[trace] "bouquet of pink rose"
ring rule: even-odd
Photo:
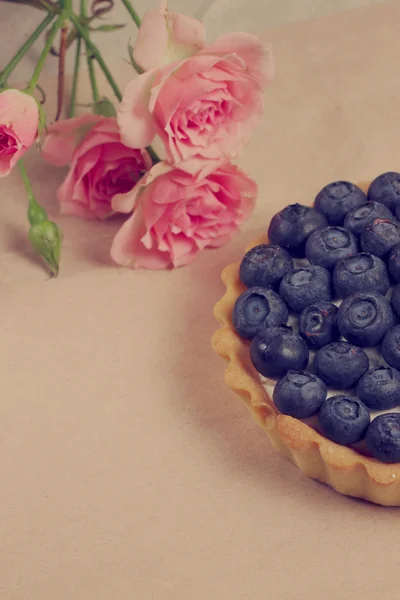
[[[130,60],[137,73],[122,95],[100,52],[91,39],[94,20],[104,12],[95,0],[89,17],[86,8],[86,0],[81,0],[80,15],[74,13],[70,0],[23,0],[47,12],[45,19],[0,74],[0,177],[6,176],[18,162],[28,195],[29,238],[35,249],[44,259],[53,275],[58,274],[61,238],[61,232],[35,198],[22,159],[25,152],[39,140],[42,156],[53,165],[70,167],[57,195],[62,214],[88,219],[107,219],[120,212],[128,216],[111,244],[111,257],[118,265],[156,269],[187,265],[205,247],[220,247],[231,238],[253,209],[257,192],[256,183],[231,162],[246,141],[263,107],[263,92],[273,75],[271,55],[255,36],[243,33],[227,34],[207,45],[202,23],[187,16],[168,12],[166,4],[147,13],[141,23],[129,0],[121,0],[140,30],[134,48],[129,47]],[[34,96],[43,63],[53,47],[57,34],[60,38],[57,119],[47,126],[43,105]],[[28,86],[23,91],[7,87],[9,75],[30,46],[50,24],[45,45]],[[75,117],[77,84],[80,59],[83,52],[86,56],[93,95],[92,111]],[[68,118],[60,119],[64,95],[64,63],[66,50],[73,42],[77,46]],[[95,72],[96,67],[103,71],[118,102],[116,109],[108,99],[99,95]],[[155,137],[162,141],[163,157],[159,157],[152,146]],[[101,26],[96,29],[113,29],[120,26]]]

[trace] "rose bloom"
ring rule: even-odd
[[[194,157],[190,163],[192,173],[201,168],[201,158],[216,160],[236,155],[240,147],[248,138],[253,125],[263,108],[263,90],[273,77],[272,56],[254,35],[243,33],[235,33],[222,36],[209,46],[205,46],[204,37],[199,30],[203,26],[197,21],[198,27],[191,26],[192,45],[188,33],[182,38],[182,27],[168,28],[170,17],[162,9],[148,14],[143,21],[134,53],[135,60],[148,71],[132,80],[126,89],[119,109],[118,118],[122,138],[125,144],[131,147],[145,147],[151,143],[156,134],[160,136],[165,146],[167,161],[175,163]],[[168,32],[172,51],[168,52],[171,59],[180,58],[165,66],[166,43],[160,22],[160,11],[164,18],[164,27]],[[154,30],[160,31],[157,36],[151,35]]]
[[[0,177],[7,176],[17,162],[34,143],[37,137],[38,129],[39,110],[36,100],[31,96],[25,93],[15,89],[9,89],[0,93]]]
[[[231,239],[240,225],[252,213],[258,188],[254,181],[236,167],[230,164],[221,165],[204,177],[196,177],[178,168],[165,163],[159,163],[153,167],[131,193],[124,197],[114,198],[113,209],[120,212],[133,212],[112,241],[111,255],[114,261],[122,266],[156,269],[182,266],[190,263],[204,247],[219,247]]]
[[[127,148],[121,141],[116,119],[89,114],[79,117],[58,121],[49,127],[42,153],[46,160],[58,166],[69,164],[69,171],[57,194],[62,213],[88,219],[105,219],[113,214],[112,205],[113,199],[130,191],[153,164],[146,150]]]

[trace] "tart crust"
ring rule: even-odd
[[[286,457],[295,464],[308,476],[330,486],[342,494],[364,499],[377,504],[388,506],[400,506],[400,463],[386,464],[364,455],[351,448],[339,445],[329,440],[301,421],[279,413],[263,386],[258,373],[252,365],[249,349],[250,343],[242,338],[235,332],[231,318],[233,307],[237,297],[246,289],[239,279],[240,262],[226,266],[222,273],[222,279],[226,287],[226,291],[223,297],[214,307],[214,315],[222,326],[213,334],[212,343],[215,352],[228,362],[225,374],[225,383],[240,396],[255,420],[266,432],[275,450]],[[256,239],[247,247],[246,251],[259,244],[268,243],[268,237],[264,235]],[[358,184],[364,191],[368,190],[369,183]]]

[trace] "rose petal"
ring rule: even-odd
[[[164,13],[158,9],[153,9],[145,14],[141,23],[137,40],[134,48],[133,55],[136,62],[145,72],[162,66],[164,56],[167,50],[168,40],[168,33]]]
[[[78,117],[60,120],[56,122],[48,127],[48,133],[45,138],[42,148],[42,156],[48,162],[56,166],[64,166],[71,162],[75,149],[85,136],[103,117],[90,113],[86,113]]]
[[[142,21],[133,54],[135,61],[146,71],[162,67],[174,62],[182,60],[194,54],[205,45],[205,37],[204,28],[201,22],[188,16],[169,12],[164,9],[155,9],[146,13]]]
[[[259,80],[264,85],[271,81],[274,75],[274,68],[271,50],[263,45],[255,35],[242,32],[231,33],[220,36],[217,40],[200,52],[214,55],[218,54],[223,56],[229,54],[234,54],[243,59],[250,74]]]
[[[31,146],[36,138],[38,126],[38,116],[39,114],[37,102],[32,96],[15,89],[9,89],[0,93],[0,126],[4,125],[12,130],[17,139],[26,147]]]
[[[116,263],[122,266],[134,268],[159,269],[164,269],[170,266],[171,262],[170,257],[165,253],[161,252],[156,248],[152,249],[150,253],[143,244],[142,239],[146,233],[146,229],[144,225],[141,206],[135,212],[122,226],[114,238],[110,251],[111,257]]]
[[[153,166],[143,177],[130,192],[114,196],[112,203],[112,207],[115,212],[128,213],[132,211],[137,202],[140,195],[144,190],[152,181],[166,173],[172,170],[172,166],[164,162],[160,162]]]
[[[153,70],[135,77],[126,88],[118,112],[118,122],[123,143],[132,148],[143,148],[151,144],[156,132],[153,117],[148,108],[150,98],[151,88],[155,74]]]

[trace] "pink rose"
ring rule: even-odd
[[[0,93],[0,177],[7,176],[17,162],[33,144],[37,136],[38,130],[39,109],[36,100],[31,96],[25,93],[15,89],[9,89]]]
[[[42,147],[42,156],[50,163],[56,166],[64,166],[69,164],[77,147],[83,139],[97,123],[101,120],[101,116],[90,113],[85,113],[78,117],[58,121],[48,127],[47,134]]]
[[[166,149],[167,161],[177,163],[191,158],[189,169],[193,172],[202,167],[202,159],[220,160],[237,154],[239,148],[247,139],[256,118],[263,110],[263,92],[273,75],[271,55],[254,35],[243,33],[223,35],[213,44],[200,50],[191,57],[162,68],[151,70],[135,78],[127,87],[119,109],[118,118],[122,139],[126,145],[135,148],[149,145],[157,133],[161,137]],[[142,65],[145,61],[138,50],[135,57]],[[150,40],[156,48],[158,41],[156,37]]]
[[[114,238],[111,250],[111,256],[116,263],[124,266],[157,269],[182,266],[190,263],[204,247],[219,247],[231,239],[240,225],[250,214],[254,206],[257,189],[256,183],[233,165],[227,164],[217,167],[213,172],[202,178],[193,176],[166,163],[159,163],[153,167],[131,193],[123,198],[114,198],[113,209],[120,212],[134,211]]]
[[[131,191],[146,171],[151,168],[152,162],[146,150],[127,148],[121,141],[116,119],[87,114],[80,117],[59,121],[49,127],[49,133],[43,148],[43,155],[51,162],[59,166],[70,163],[69,171],[57,194],[62,213],[89,219],[105,219],[113,214],[112,199]]]
[[[204,28],[201,22],[186,15],[170,12],[165,8],[151,10],[146,13],[142,21],[133,54],[135,61],[145,71],[165,66],[173,62],[187,58],[205,46],[205,35]]]

